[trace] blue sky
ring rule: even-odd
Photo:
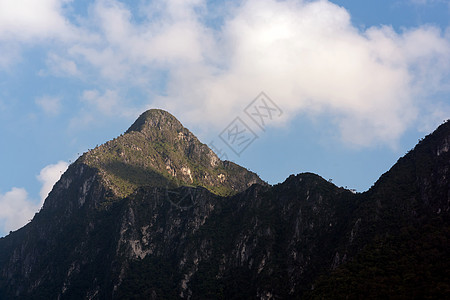
[[[450,4],[449,0],[311,1],[289,0],[209,1],[201,0],[139,1],[0,0],[0,236],[23,226],[34,214],[59,176],[81,153],[123,133],[142,112],[150,107],[167,109],[204,142],[213,145],[232,160],[256,172],[269,183],[281,182],[292,173],[315,172],[338,185],[365,191],[422,137],[431,132],[450,115]],[[258,137],[237,156],[219,136],[238,116]],[[260,128],[244,110],[263,91],[281,110]]]

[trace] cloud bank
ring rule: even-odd
[[[233,5],[213,3],[201,0],[181,1],[177,0],[142,2],[132,9],[124,2],[109,0],[94,1],[88,8],[86,16],[78,16],[76,24],[70,21],[66,8],[71,2],[54,0],[39,2],[39,16],[29,17],[16,3],[23,2],[29,4],[34,1],[3,1],[0,10],[9,12],[0,23],[0,40],[11,41],[2,47],[12,47],[17,43],[38,38],[59,46],[46,57],[47,67],[42,74],[64,77],[87,78],[97,84],[98,90],[85,90],[79,100],[85,107],[83,120],[92,120],[94,114],[128,116],[134,112],[153,106],[166,108],[191,123],[218,129],[230,122],[260,91],[264,91],[284,110],[282,124],[299,117],[325,118],[331,123],[344,143],[360,146],[371,146],[375,144],[394,145],[406,130],[417,125],[419,118],[432,123],[441,122],[437,116],[450,113],[448,102],[435,97],[450,92],[450,32],[430,25],[396,31],[388,25],[361,29],[354,26],[347,10],[329,1],[298,1],[252,0],[237,2]],[[131,86],[149,97],[144,106],[121,98]],[[53,103],[44,98],[39,105],[49,112],[54,112]],[[123,114],[120,108],[131,113]],[[211,22],[211,13],[216,13]]]

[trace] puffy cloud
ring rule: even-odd
[[[61,99],[58,97],[42,96],[44,97],[37,98],[35,102],[38,105],[42,108],[45,113],[51,115],[58,115],[61,109]]]
[[[166,108],[189,122],[219,130],[243,110],[260,91],[264,91],[284,110],[282,125],[297,117],[327,117],[339,133],[344,142],[360,146],[368,146],[379,143],[394,145],[405,131],[433,113],[423,108],[431,105],[437,94],[450,91],[450,35],[432,26],[405,29],[399,33],[388,26],[373,27],[363,30],[355,27],[347,10],[328,1],[300,1],[250,0],[221,6],[218,24],[213,26],[207,17],[211,4],[201,0],[182,1],[178,0],[140,2],[138,10],[132,10],[123,2],[112,0],[95,1],[88,9],[88,14],[76,26],[69,23],[62,13],[65,1],[45,0],[41,8],[46,20],[35,17],[27,20],[14,3],[7,9],[19,16],[17,24],[6,19],[0,25],[0,33],[15,32],[34,22],[39,23],[34,30],[25,30],[29,35],[61,37],[60,32],[69,32],[64,46],[54,50],[47,57],[48,70],[43,70],[42,74],[92,79],[98,88],[84,92],[81,98],[86,105],[107,116],[119,115],[129,117],[142,107],[142,101],[137,105],[123,97],[131,87],[140,89],[140,94],[149,94],[148,105]],[[75,124],[93,119],[85,108],[82,114],[70,123]]]
[[[96,68],[104,78],[114,81],[125,80],[132,84],[145,85],[151,80],[160,76],[160,71],[178,64],[183,64],[201,61],[205,52],[209,51],[213,45],[209,31],[199,20],[199,16],[195,13],[195,9],[202,5],[202,1],[170,1],[156,1],[140,8],[148,14],[140,23],[133,22],[133,16],[128,8],[119,1],[97,1],[93,6],[89,17],[96,28],[99,39],[92,43],[78,43],[70,48],[69,52],[72,56],[88,63]]]
[[[4,194],[0,194],[0,222],[1,230],[6,233],[10,231],[15,230],[23,226],[32,218],[34,214],[39,208],[39,206],[35,204],[28,199],[28,195],[25,189],[19,188],[12,188],[10,191]]]
[[[59,161],[58,163],[49,165],[43,168],[37,178],[42,184],[42,187],[40,191],[41,206],[46,198],[56,182],[60,179],[61,175],[66,171],[68,167],[68,163],[63,161]]]
[[[26,190],[22,188],[18,188],[14,187],[9,191],[4,194],[0,194],[0,233],[2,232],[6,233],[18,229],[28,223],[30,219],[32,219],[35,213],[39,210],[48,194],[51,190],[53,186],[60,178],[63,172],[67,169],[68,165],[66,162],[60,161],[58,163],[49,165],[43,168],[37,178],[42,183],[42,187],[40,191],[40,201],[36,201],[30,198]]]
[[[38,1],[30,0],[0,0],[0,38],[26,40],[33,38],[44,38],[56,36],[64,39],[70,29],[70,25],[62,15],[62,7],[67,0],[42,0]]]
[[[350,16],[345,9],[326,1],[303,2],[262,0],[264,1],[247,1],[235,11],[234,15],[225,21],[217,48],[224,49],[220,61],[226,63],[215,65],[204,62],[173,70],[173,78],[169,85],[167,96],[160,99],[159,104],[191,115],[193,120],[211,123],[221,121],[225,124],[251,101],[260,90],[266,91],[285,112],[284,117],[293,117],[302,113],[312,115],[325,114],[336,124],[344,141],[363,146],[381,142],[393,145],[403,132],[414,123],[419,113],[421,102],[417,99],[426,97],[443,87],[443,81],[448,83],[450,51],[449,39],[442,35],[437,28],[425,27],[408,30],[398,34],[390,27],[374,27],[362,32],[351,24]]]
[[[86,42],[95,38],[93,36],[72,24],[64,15],[64,8],[73,0],[42,0],[38,1],[30,0],[0,0],[0,53],[2,53],[0,60],[0,70],[7,70],[15,64],[21,61],[23,49],[28,46],[43,45],[47,46],[51,44],[53,47],[59,43],[71,43]],[[74,69],[70,66],[64,66],[63,62],[59,62],[62,68]]]
[[[135,22],[131,10],[119,1],[99,1],[94,5],[90,16],[99,27],[100,43],[83,43],[73,46],[69,52],[74,58],[83,60],[97,69],[106,81],[120,81],[143,87],[161,79],[161,73],[166,73],[166,89],[153,96],[152,105],[166,108],[200,125],[223,126],[235,117],[261,91],[265,91],[285,111],[283,122],[300,115],[327,116],[340,132],[343,141],[362,146],[383,143],[394,145],[403,132],[417,120],[426,99],[448,85],[450,54],[450,41],[438,29],[430,26],[411,29],[398,33],[388,26],[374,27],[361,31],[352,25],[348,11],[328,1],[298,1],[252,0],[246,1],[224,13],[223,25],[212,29],[204,21],[206,7],[204,1],[173,1],[156,1],[140,8],[147,14],[140,23]],[[104,95],[87,92],[82,97],[104,114],[111,115],[120,101],[117,92],[106,91]]]

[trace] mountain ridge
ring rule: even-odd
[[[0,299],[200,299],[273,299],[280,298],[333,299],[394,297],[403,298],[445,297],[450,295],[450,268],[447,258],[450,254],[450,152],[450,122],[443,124],[401,159],[366,192],[355,194],[348,190],[338,187],[312,172],[289,176],[284,182],[270,186],[245,169],[228,162],[217,161],[217,170],[211,163],[210,149],[203,145],[169,113],[157,109],[146,112],[121,136],[85,154],[69,167],[50,193],[41,211],[24,227],[0,240]],[[200,181],[206,173],[210,179],[226,171],[229,176],[223,181]],[[181,170],[189,166],[193,180]]]

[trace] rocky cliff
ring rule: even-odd
[[[144,113],[125,134],[86,153],[70,166],[47,198],[43,208],[28,225],[0,240],[0,299],[203,299],[358,298],[378,298],[382,296],[401,298],[446,297],[450,295],[450,267],[448,261],[450,249],[450,181],[450,123],[445,123],[402,158],[365,193],[359,194],[337,187],[314,174],[307,173],[292,175],[279,185],[268,186],[255,174],[232,163],[222,161],[169,113],[159,110],[151,110]]]

